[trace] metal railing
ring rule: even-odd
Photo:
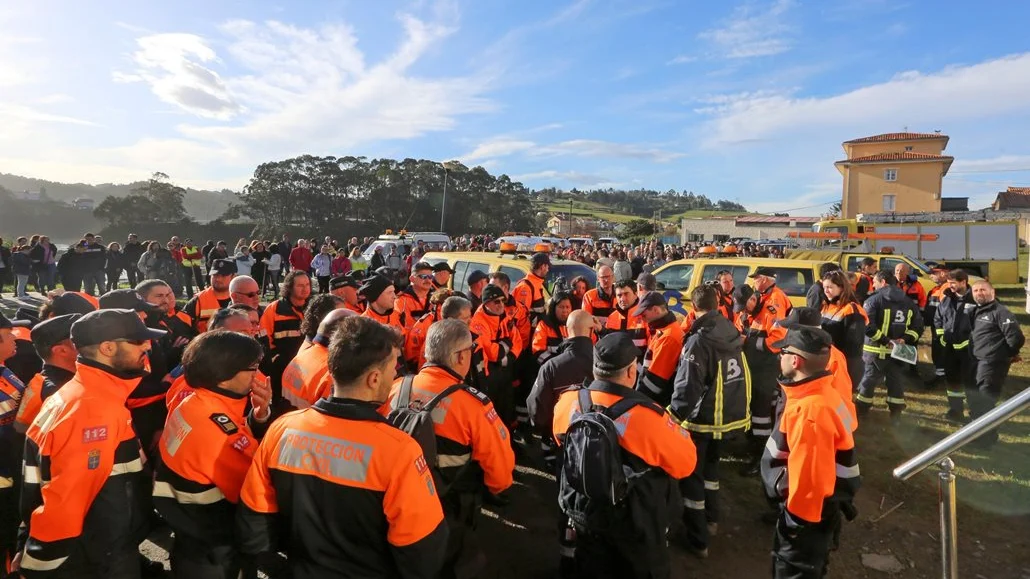
[[[908,480],[935,463],[940,469],[938,477],[941,532],[941,544],[942,578],[947,579],[958,579],[958,559],[955,463],[950,459],[951,454],[1030,407],[1030,387],[990,411],[922,452],[893,470],[894,477],[902,481]]]

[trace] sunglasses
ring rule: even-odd
[[[783,357],[785,355],[791,355],[799,357],[804,359],[808,359],[808,356],[805,354],[790,350],[784,349],[779,353],[779,357]]]
[[[423,280],[430,280],[434,278],[434,274],[419,274],[418,276],[417,274],[417,278]]]

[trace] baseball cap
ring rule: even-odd
[[[650,291],[654,291],[657,287],[657,282],[656,278],[653,274],[649,273],[641,273],[636,280],[636,283],[641,286],[646,290]]]
[[[75,293],[67,292],[53,298],[52,297],[50,311],[53,316],[58,316],[72,313],[85,314],[98,309],[85,298]]]
[[[238,271],[236,264],[232,260],[224,259],[217,259],[212,262],[210,273],[212,275],[235,275]]]
[[[11,320],[5,316],[1,311],[0,314],[0,329],[11,329],[17,327],[29,327],[31,324],[31,322],[27,320]]]
[[[598,341],[594,348],[593,359],[593,368],[605,371],[612,371],[624,368],[635,362],[640,350],[633,342],[632,338],[626,332],[617,332],[606,336]]]
[[[160,338],[166,335],[165,331],[148,328],[133,309],[103,309],[86,314],[73,323],[70,329],[70,337],[77,348],[99,344],[106,341],[123,340],[134,340],[147,341]]]
[[[542,265],[550,265],[551,261],[549,255],[543,252],[533,253],[531,260],[532,268],[536,268]]]
[[[776,322],[780,327],[790,328],[803,326],[820,328],[822,321],[822,315],[820,311],[809,307],[794,307],[785,319]]]
[[[346,275],[333,278],[330,281],[330,290],[333,290],[345,287],[359,288],[358,282]]]
[[[368,301],[372,302],[376,300],[385,292],[387,288],[394,284],[387,278],[380,275],[374,275],[365,279],[363,284],[359,287],[359,294],[365,297]]]
[[[145,301],[141,295],[132,289],[121,289],[108,292],[99,298],[100,305],[100,309],[130,309],[139,312],[146,312],[159,307],[155,304]]]
[[[748,277],[753,279],[759,276],[765,276],[775,278],[776,276],[776,270],[770,267],[760,266],[750,275]]]
[[[487,273],[479,270],[476,270],[469,274],[465,281],[469,285],[476,283],[480,281],[488,279]]]
[[[633,314],[637,316],[641,315],[647,308],[660,305],[667,305],[667,301],[663,294],[656,291],[650,291],[639,300],[638,304],[634,310]]]
[[[738,313],[744,310],[748,301],[754,293],[753,287],[742,284],[735,287],[732,296],[734,303],[733,309],[734,313]]]
[[[492,285],[487,285],[483,290],[481,296],[483,304],[484,303],[503,298],[505,297],[504,291],[500,287]]]
[[[76,321],[82,317],[82,314],[68,314],[51,318],[40,323],[34,327],[31,336],[32,343],[36,350],[41,356],[55,345],[70,338],[71,327]]]
[[[776,348],[800,355],[805,358],[816,355],[827,354],[832,341],[830,335],[820,328],[805,326],[796,326],[789,329],[785,337],[771,345]]]
[[[432,268],[434,272],[441,272],[446,271],[452,274],[456,272],[449,265],[445,260],[436,264]]]

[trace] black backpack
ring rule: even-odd
[[[413,405],[410,401],[414,375],[406,375],[403,380],[397,395],[391,404],[387,419],[392,425],[410,435],[421,447],[424,459],[431,469],[440,496],[445,495],[448,489],[442,487],[442,480],[440,475],[436,439],[432,416],[432,411],[438,404],[456,391],[468,389],[467,385],[460,383],[451,385],[423,404],[417,403]],[[456,474],[455,481],[460,477]]]
[[[559,504],[562,509],[578,526],[595,531],[604,531],[618,525],[622,508],[635,480],[646,474],[650,469],[624,451],[620,445],[616,420],[632,408],[639,405],[658,411],[648,398],[624,397],[609,408],[601,408],[592,402],[589,389],[584,388],[578,391],[580,411],[571,421],[565,434],[562,449],[562,462],[559,474]]]

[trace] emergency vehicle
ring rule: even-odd
[[[427,250],[446,250],[451,248],[450,238],[446,233],[438,232],[409,232],[402,230],[395,234],[391,230],[387,230],[384,234],[379,236],[362,254],[366,260],[370,260],[377,248],[382,248],[382,254],[385,256],[389,255],[393,247],[397,247],[397,255],[406,256],[419,241],[423,242]]]
[[[893,272],[898,263],[906,263],[917,277],[927,294],[937,285],[929,278],[930,268],[927,264],[906,255],[894,253],[893,248],[884,246],[879,253],[869,253],[854,251],[800,249],[787,251],[785,257],[791,259],[815,260],[821,262],[837,262],[847,272],[858,272],[861,261],[867,257],[874,259],[877,263],[877,270],[885,270]],[[969,276],[974,281],[981,278],[975,276]]]
[[[513,289],[517,282],[530,273],[532,269],[530,259],[532,252],[521,252],[503,243],[503,251],[493,252],[429,252],[421,260],[434,265],[446,261],[454,272],[451,278],[451,288],[467,295],[468,289],[467,278],[474,271],[482,271],[488,273],[499,271],[509,275]],[[593,269],[579,262],[552,257],[550,270],[545,283],[545,289],[549,298],[556,280],[563,277],[569,284],[577,275],[586,278],[590,287],[596,287],[596,274]]]

